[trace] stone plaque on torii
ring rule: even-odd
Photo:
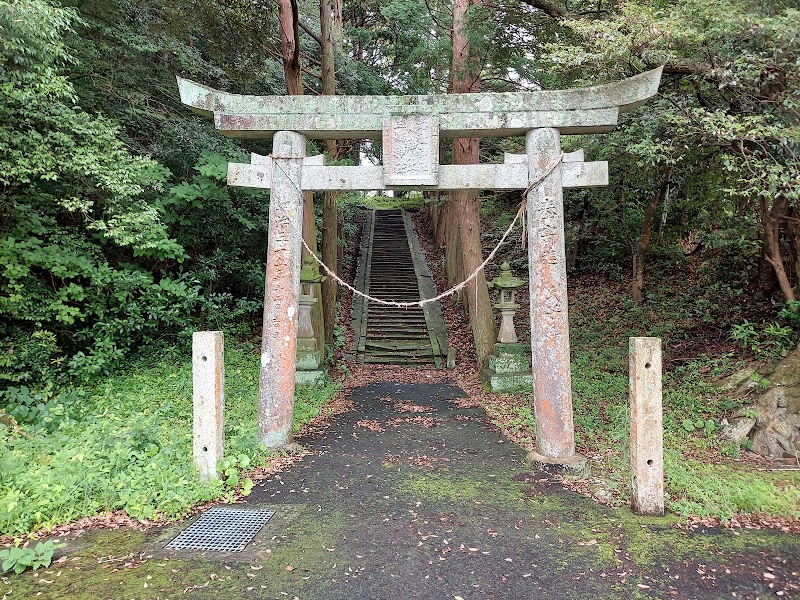
[[[563,188],[607,186],[608,168],[607,162],[584,162],[583,152],[561,153],[560,134],[606,133],[616,126],[619,114],[639,107],[657,93],[661,72],[660,68],[609,85],[554,91],[402,96],[249,96],[224,93],[178,77],[181,101],[200,114],[212,117],[219,132],[233,138],[274,138],[272,156],[252,155],[250,164],[229,163],[228,185],[271,190],[259,402],[259,425],[263,444],[276,448],[288,443],[291,432],[295,378],[295,357],[302,230],[302,197],[305,190],[455,190],[466,189],[527,190],[527,211],[532,361],[537,447],[533,457],[543,463],[570,464],[580,460],[575,452],[569,350],[563,202]],[[526,135],[526,154],[506,156],[503,164],[439,165],[439,138],[516,136]],[[383,166],[325,166],[323,156],[305,157],[306,139],[382,139]]]

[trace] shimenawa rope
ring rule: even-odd
[[[354,294],[376,304],[401,308],[420,307],[440,300],[461,290],[481,272],[484,268],[494,257],[520,218],[525,212],[527,194],[543,182],[557,167],[562,162],[563,152],[558,158],[543,174],[530,184],[523,193],[523,200],[513,220],[497,244],[487,257],[473,272],[468,278],[435,297],[413,302],[400,302],[376,298],[360,291],[343,280],[325,264],[307,244],[300,233],[302,245],[313,259],[317,262],[324,272],[341,286],[349,290]],[[286,174],[279,162],[272,163],[279,168]],[[284,210],[284,216],[289,217]],[[270,158],[284,158],[274,156]],[[277,205],[283,210],[282,205]]]

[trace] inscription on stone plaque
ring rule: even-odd
[[[439,118],[415,115],[413,116],[394,116],[385,120],[383,126],[383,143],[384,185],[394,187],[433,186],[438,185],[439,149]]]

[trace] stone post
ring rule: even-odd
[[[632,477],[632,508],[637,514],[648,515],[664,515],[663,446],[662,409],[662,373],[661,338],[634,337],[629,340],[630,414],[631,439],[630,446]]]
[[[261,441],[267,448],[278,448],[290,442],[294,401],[298,297],[300,286],[303,193],[301,189],[302,168],[306,141],[305,136],[294,132],[281,131],[274,134],[273,153],[274,166],[269,209],[269,224],[260,380],[259,391],[258,421]]]
[[[527,215],[529,255],[532,365],[535,411],[537,427],[537,448],[529,454],[530,461],[544,464],[579,467],[585,460],[575,452],[571,386],[563,204],[562,167],[560,160],[560,134],[556,128],[542,128],[529,131],[526,136],[526,150],[530,182],[536,182],[549,171],[544,180],[532,187],[527,196]]]
[[[222,331],[193,332],[192,357],[193,395],[193,450],[194,460],[202,479],[208,479],[217,475],[217,462],[224,456],[224,340]]]

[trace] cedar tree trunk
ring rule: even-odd
[[[324,95],[335,95],[334,36],[336,29],[333,24],[334,7],[332,0],[320,0],[320,37],[322,41],[321,56],[322,91]],[[338,274],[338,220],[337,201],[338,191],[324,191],[323,218],[322,260],[332,270]],[[322,304],[325,335],[325,342],[329,345],[333,343],[338,285],[329,275],[322,285]],[[338,143],[334,140],[326,140],[326,151],[334,160],[338,159]]]
[[[281,45],[281,51],[287,95],[303,95],[302,74],[302,66],[300,62],[299,27],[299,20],[297,0],[277,0],[280,27]],[[307,245],[316,253],[316,231],[312,192],[305,192],[304,196],[303,209],[303,238]],[[317,302],[312,310],[312,320],[316,338],[321,345],[324,339],[324,329],[321,303]],[[320,297],[321,293],[319,283],[314,289],[316,297]],[[303,247],[303,258],[308,257],[308,251]]]
[[[468,30],[468,12],[471,0],[453,0],[453,59],[451,73],[451,92],[456,93],[478,92],[481,66],[471,51]],[[461,190],[453,193],[451,199],[452,207],[458,228],[461,253],[460,268],[468,277],[480,266],[483,259],[480,230],[479,201],[476,191]],[[469,319],[475,343],[476,353],[479,368],[484,368],[493,349],[496,339],[495,323],[484,273],[482,269],[476,277],[465,286],[464,302],[468,309]],[[453,139],[453,164],[477,164],[479,160],[479,140],[475,138]],[[453,238],[447,240],[452,244]],[[454,232],[448,231],[449,236]]]

